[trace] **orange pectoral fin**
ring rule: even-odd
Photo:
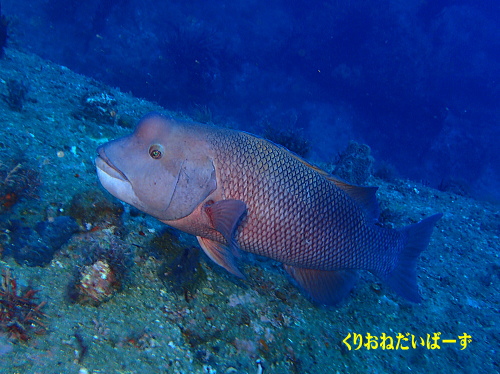
[[[239,256],[239,250],[234,237],[237,226],[246,210],[246,205],[243,201],[228,199],[206,204],[205,211],[210,220],[211,226],[223,236],[226,241],[226,245],[200,236],[196,237],[200,245],[206,254],[215,262],[231,273],[241,278],[245,278],[236,265],[236,257]]]
[[[228,247],[222,244],[209,239],[197,236],[197,238],[200,245],[209,258],[219,265],[225,268],[226,270],[240,278],[244,278],[244,276],[241,272],[236,265],[235,257],[232,250]]]
[[[231,199],[218,201],[207,205],[206,204],[205,211],[209,218],[212,225],[212,228],[219,232],[226,239],[227,243],[233,250],[233,255],[238,255],[237,246],[234,239],[236,228],[246,210],[246,205],[243,201]]]

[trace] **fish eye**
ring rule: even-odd
[[[149,149],[149,154],[151,158],[156,159],[161,159],[163,155],[163,148],[161,145],[155,144],[153,145],[151,145]]]

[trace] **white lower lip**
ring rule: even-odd
[[[124,176],[113,168],[108,165],[101,157],[97,157],[95,161],[97,175],[103,187],[111,194],[117,198],[129,204],[140,207],[141,205],[136,195],[130,182],[122,177]]]
[[[118,179],[123,181],[127,181],[123,174],[122,174],[108,164],[104,159],[99,156],[97,156],[95,160],[95,165],[98,171],[99,174],[99,170],[100,171],[108,175],[113,178]]]

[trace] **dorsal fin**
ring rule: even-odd
[[[364,187],[351,184],[337,177],[335,177],[322,169],[306,161],[292,152],[291,155],[305,165],[321,175],[341,189],[349,195],[354,200],[359,204],[364,211],[368,220],[377,221],[379,216],[379,209],[376,194],[378,187]]]
[[[340,188],[345,192],[354,200],[360,205],[365,212],[369,220],[377,221],[379,216],[379,208],[378,203],[376,197],[376,192],[378,189],[378,187],[366,187],[354,185],[348,183],[338,178],[329,175],[326,178]]]

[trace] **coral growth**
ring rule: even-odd
[[[81,267],[73,280],[68,286],[68,295],[72,302],[88,305],[97,306],[111,299],[121,288],[129,269],[132,265],[132,254],[129,247],[114,236],[109,236],[104,240],[94,241],[94,240],[82,242],[82,247],[86,256]]]
[[[35,302],[35,296],[37,291],[30,288],[25,289],[22,293],[18,288],[16,280],[12,277],[9,269],[2,271],[2,276],[0,288],[0,330],[8,333],[10,338],[27,342],[30,338],[30,332],[32,331],[36,334],[42,334],[46,332],[46,327],[42,321],[45,315],[41,310],[46,303],[44,301],[40,303]]]
[[[195,105],[192,111],[191,110],[191,115],[194,120],[201,123],[213,123],[213,115],[212,111],[209,106],[200,104],[195,104]]]
[[[83,119],[95,121],[97,123],[102,123],[113,124],[117,119],[117,100],[111,93],[105,92],[91,92],[93,93],[88,93],[82,96],[80,100],[80,107],[73,113],[73,117],[79,119]]]
[[[28,162],[27,160],[22,161],[10,160],[4,163],[0,159],[0,214],[8,210],[22,198],[37,198],[37,190],[41,183],[40,179],[39,172],[27,166]]]
[[[281,145],[300,156],[306,157],[310,150],[311,146],[307,139],[305,139],[302,133],[302,129],[289,129],[283,130],[274,128],[269,125],[267,125],[264,130],[263,136],[267,139],[277,144]]]
[[[363,185],[372,173],[372,167],[374,160],[370,154],[371,150],[369,146],[364,144],[360,144],[356,142],[351,141],[346,149],[339,156],[334,170],[334,174],[354,184]]]
[[[77,284],[77,288],[79,292],[79,302],[86,304],[91,304],[96,306],[112,297],[118,290],[120,286],[114,271],[105,260],[100,260],[89,266],[84,266],[81,272],[81,278]]]

